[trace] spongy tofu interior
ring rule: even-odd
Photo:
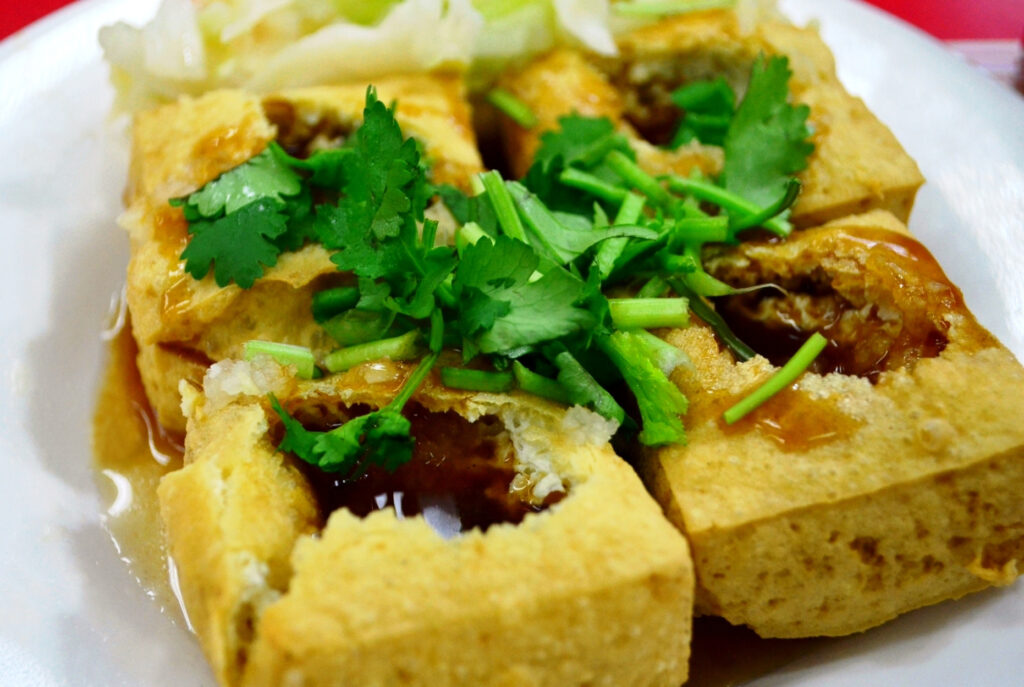
[[[344,131],[356,128],[365,102],[366,85],[355,85],[302,89],[269,96],[264,101],[238,91],[223,91],[181,101],[138,115],[133,132],[133,159],[123,224],[131,236],[132,254],[129,266],[127,298],[140,351],[139,367],[148,394],[162,424],[176,432],[185,429],[176,389],[180,378],[196,379],[212,361],[240,356],[242,343],[253,338],[303,345],[323,353],[334,346],[327,333],[312,320],[310,305],[313,292],[344,280],[323,248],[316,244],[283,255],[252,288],[218,287],[210,274],[198,282],[185,272],[179,257],[189,238],[181,209],[169,206],[168,199],[184,196],[262,150],[278,131],[268,115],[286,109],[288,116],[307,126],[326,116]],[[482,168],[460,80],[452,76],[382,79],[375,84],[382,101],[398,101],[397,118],[405,133],[422,141],[436,181],[465,185],[471,175]]]
[[[696,369],[675,379],[692,399],[688,422],[689,446],[665,448],[646,457],[642,470],[649,487],[691,541],[698,578],[698,609],[750,626],[764,636],[838,635],[865,629],[913,608],[1014,579],[1024,551],[1024,451],[1024,371],[1014,357],[976,323],[961,303],[934,314],[947,325],[949,341],[939,355],[881,373],[876,384],[845,374],[805,374],[793,389],[763,405],[756,419],[729,430],[719,418],[721,412],[764,380],[774,369],[760,356],[740,364],[718,346],[707,327],[672,332],[668,339],[689,352]],[[871,264],[891,249],[863,242],[855,231],[866,225],[891,224],[893,219],[870,215],[811,230],[777,247],[787,264],[800,262],[798,252],[828,245],[815,262],[847,290],[871,293]],[[929,277],[903,270],[900,286],[913,302],[935,286]],[[780,435],[774,428],[795,425],[798,436]],[[860,274],[860,287],[847,281]]]
[[[504,524],[444,540],[420,518],[400,520],[388,509],[361,519],[344,510],[335,511],[320,534],[313,536],[315,507],[302,477],[267,437],[268,413],[260,397],[193,398],[186,468],[165,478],[159,490],[168,539],[196,631],[223,684],[270,685],[408,684],[413,685],[679,685],[686,679],[693,580],[686,541],[663,516],[632,470],[611,451],[597,425],[583,423],[579,416],[526,396],[456,393],[431,380],[413,400],[432,410],[453,410],[471,419],[486,415],[501,418],[519,448],[535,444],[568,486],[565,498],[541,513],[530,514],[518,525]],[[340,402],[376,405],[393,395],[393,384],[352,383],[358,372],[300,385],[278,379],[274,389],[286,406]]]

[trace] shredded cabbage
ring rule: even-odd
[[[603,55],[615,55],[614,33],[658,17],[624,19],[612,9],[611,0],[163,0],[153,20],[139,29],[122,23],[103,28],[99,37],[119,92],[119,108],[132,110],[186,94],[195,94],[219,87],[246,87],[260,91],[357,79],[369,80],[390,73],[425,71],[442,67],[473,71],[471,83],[482,85],[512,60],[532,56],[560,44],[574,45]],[[708,0],[676,0],[680,11]],[[653,0],[621,0],[621,4],[649,3]],[[765,0],[740,0],[739,4],[764,4]],[[660,0],[658,6],[673,5]]]
[[[446,66],[467,67],[472,58],[474,42],[483,23],[482,17],[467,0],[407,0],[396,6],[377,26],[367,27],[352,23],[334,23],[286,47],[272,57],[247,85],[261,91],[293,86],[302,86],[352,79],[369,79],[385,73],[424,71]]]

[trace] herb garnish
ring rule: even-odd
[[[609,120],[571,115],[560,119],[560,130],[544,133],[532,168],[520,184],[489,171],[472,180],[475,194],[432,185],[417,142],[404,138],[393,113],[368,89],[363,124],[343,147],[297,160],[274,145],[181,201],[193,238],[182,257],[190,273],[200,279],[213,266],[216,283],[248,287],[281,252],[315,240],[329,250],[338,269],[354,274],[358,284],[319,292],[313,299],[313,316],[342,347],[319,362],[331,373],[377,358],[416,359],[429,350],[392,404],[328,432],[307,431],[272,398],[287,431],[280,448],[346,479],[357,479],[371,464],[393,469],[409,459],[413,441],[401,409],[433,367],[443,346],[461,350],[464,367],[442,367],[440,381],[453,387],[497,393],[515,387],[552,400],[583,405],[619,423],[639,428],[639,441],[650,446],[686,442],[682,420],[688,401],[668,377],[677,366],[690,364],[684,354],[645,330],[688,323],[690,309],[711,325],[742,360],[753,353],[732,334],[705,299],[738,292],[704,272],[701,254],[705,243],[738,243],[744,230],[758,225],[785,235],[791,229],[782,215],[795,200],[800,185],[790,175],[803,167],[813,147],[807,141],[806,108],[787,104],[789,71],[783,58],[755,63],[747,96],[735,111],[721,84],[691,87],[680,101],[690,105],[683,125],[697,138],[722,136],[726,163],[722,178],[655,178],[641,169],[629,144]],[[424,208],[436,195],[459,222],[455,246],[434,246],[437,224],[424,218]],[[614,393],[631,390],[640,417],[630,418]],[[314,206],[312,190],[329,199]]]

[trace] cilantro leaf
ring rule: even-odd
[[[620,226],[612,228],[596,229],[584,218],[580,219],[589,226],[585,229],[578,228],[579,221],[570,219],[574,226],[568,226],[565,222],[565,218],[579,216],[563,213],[553,214],[539,198],[518,182],[506,182],[506,186],[511,194],[516,205],[529,230],[527,235],[531,243],[545,254],[561,263],[570,262],[595,245],[610,238],[631,237],[652,240],[658,238],[659,234],[652,230],[637,226]]]
[[[411,459],[414,441],[410,434],[411,423],[399,412],[387,409],[383,409],[350,420],[336,429],[318,436],[312,452],[318,467],[327,472],[341,472],[351,479],[362,475],[369,463],[378,465],[391,472]]]
[[[302,460],[327,472],[340,473],[344,481],[358,479],[371,466],[379,466],[392,473],[411,459],[415,440],[410,434],[411,422],[400,413],[403,407],[423,381],[438,359],[436,353],[423,359],[406,381],[398,395],[386,406],[370,413],[357,417],[330,431],[318,432],[308,430],[288,414],[272,394],[270,398],[272,407],[281,419],[287,432],[277,449],[292,453]]]
[[[724,141],[725,161],[721,182],[724,188],[761,207],[768,206],[785,194],[791,176],[807,167],[807,159],[815,147],[808,139],[811,133],[806,121],[810,111],[806,105],[794,106],[786,102],[789,95],[788,82],[791,74],[786,57],[758,58],[754,64],[747,92],[730,125]]]
[[[410,434],[411,424],[398,410],[386,408],[357,417],[329,432],[319,432],[307,430],[282,407],[276,398],[271,395],[271,405],[282,421],[286,430],[278,449],[293,454],[302,460],[326,472],[342,473],[345,480],[355,479],[363,474],[369,465],[377,465],[392,472],[411,459],[414,441]]]
[[[284,203],[284,197],[298,195],[302,189],[302,178],[289,167],[286,161],[277,153],[278,145],[272,142],[267,148],[246,162],[226,172],[189,196],[187,202],[203,217],[212,218],[222,213],[231,214],[257,200],[271,199]]]
[[[414,287],[414,291],[407,297],[391,298],[386,302],[386,306],[398,313],[417,319],[424,319],[428,317],[435,306],[434,294],[451,273],[457,263],[457,259],[452,250],[446,247],[439,247],[426,254],[420,264],[422,273]]]
[[[303,168],[310,171],[309,183],[320,187],[332,189],[339,189],[344,186],[346,169],[346,158],[353,153],[349,148],[339,148],[335,149],[318,150],[306,160]]]
[[[369,229],[373,221],[371,210],[366,204],[355,201],[337,206],[321,205],[316,208],[316,233],[327,248],[340,248],[330,259],[342,270],[354,272],[358,276],[373,279],[396,274],[407,274],[412,267],[409,261],[410,257],[401,240],[397,240],[392,237],[382,237]],[[407,222],[399,228],[400,232],[404,229],[407,236],[411,233],[414,242],[416,229],[410,217]]]
[[[305,429],[301,423],[295,420],[285,411],[276,397],[271,393],[269,397],[272,407],[281,419],[286,431],[284,436],[278,447],[279,450],[293,453],[301,457],[312,456],[317,439],[317,433]]]
[[[221,287],[226,287],[232,280],[242,288],[248,288],[263,274],[263,267],[276,265],[279,249],[272,242],[287,230],[287,218],[279,212],[279,203],[270,199],[262,199],[251,203],[236,211],[213,221],[201,221],[190,224],[189,231],[193,236],[180,257],[186,262],[185,269],[197,280],[204,278],[213,264],[216,283]]]
[[[304,186],[299,194],[293,197],[286,198],[281,212],[287,217],[287,230],[277,238],[274,242],[280,252],[296,251],[308,241],[315,240],[316,238],[312,196],[308,186]]]
[[[412,275],[424,276],[425,249],[418,241],[416,219],[422,219],[429,188],[421,162],[419,148],[414,140],[404,138],[393,111],[378,100],[375,92],[371,87],[367,92],[363,123],[350,140],[349,154],[338,156],[337,178],[344,180],[341,197],[336,205],[323,204],[317,207],[315,225],[317,235],[326,247],[337,251],[331,258],[339,268],[369,279],[386,278],[391,285],[393,294],[405,296],[415,289],[410,284]],[[425,295],[416,310],[424,309]]]
[[[577,166],[585,168],[593,167],[600,163],[610,150],[620,150],[634,160],[635,155],[624,136],[616,132],[613,122],[606,118],[595,118],[573,114],[559,118],[560,130],[548,131],[541,135],[541,143],[536,153],[533,165],[546,175],[555,167],[562,169],[571,166]]]
[[[560,129],[543,133],[534,161],[523,180],[524,185],[539,196],[550,209],[570,211],[579,214],[587,214],[592,204],[592,197],[562,184],[558,178],[565,169],[574,167],[586,170],[598,177],[614,183],[620,180],[601,163],[610,151],[617,150],[635,161],[635,154],[625,137],[617,132],[614,125],[609,119],[588,117],[573,114],[559,119]]]
[[[444,184],[436,187],[436,192],[458,223],[462,225],[472,222],[476,223],[484,232],[491,236],[501,234],[493,206],[487,193],[469,197],[459,189],[449,184]]]
[[[509,301],[497,299],[472,286],[463,286],[462,293],[459,323],[463,336],[471,338],[482,332],[490,330],[498,319],[508,314],[511,310],[511,305]]]
[[[705,144],[722,146],[734,113],[735,105],[735,94],[722,76],[712,81],[699,81],[688,84],[674,91],[670,96],[673,103],[683,110],[683,117],[669,147],[674,149],[695,139]]]
[[[494,241],[482,239],[467,247],[457,270],[453,285],[458,298],[463,290],[469,299],[460,306],[460,328],[464,336],[471,337],[481,352],[492,353],[512,350],[569,335],[592,326],[596,323],[592,313],[578,305],[587,295],[586,283],[563,268],[554,265],[538,278],[533,275],[542,260],[528,244],[500,235]],[[487,304],[488,299],[508,306]]]
[[[686,435],[680,416],[687,411],[688,401],[682,393],[666,376],[651,357],[649,347],[640,334],[628,331],[616,331],[609,336],[599,337],[598,341],[601,348],[617,367],[636,398],[642,420],[642,429],[639,436],[641,443],[651,446],[673,443],[686,444]]]

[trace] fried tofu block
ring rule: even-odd
[[[760,334],[747,342],[784,358],[812,330],[822,331],[831,342],[814,369],[735,425],[726,426],[720,414],[763,382],[776,368],[762,356],[738,364],[703,325],[671,332],[667,340],[689,352],[695,368],[676,373],[675,380],[692,400],[687,420],[689,445],[655,450],[641,460],[644,479],[669,516],[689,537],[698,578],[697,609],[772,637],[839,635],[860,631],[915,608],[1016,579],[1024,549],[1024,368],[975,320],[930,254],[888,213],[877,211],[801,232],[782,244],[751,242],[707,259],[708,270],[733,284],[774,283],[786,290],[731,297],[717,307],[736,331]]]
[[[303,345],[320,352],[334,347],[325,332],[312,320],[310,305],[313,292],[345,281],[320,245],[309,245],[293,253],[284,253],[252,288],[218,287],[210,275],[198,282],[186,273],[179,257],[189,238],[181,209],[169,206],[167,200],[189,194],[217,176],[256,155],[274,138],[295,155],[336,144],[358,126],[365,101],[366,84],[294,90],[260,99],[237,91],[220,91],[139,114],[134,124],[132,164],[122,223],[131,237],[132,254],[128,272],[127,298],[140,351],[139,367],[146,390],[161,422],[171,430],[183,431],[185,423],[179,408],[178,379],[199,380],[210,362],[240,355],[243,342],[257,338]],[[396,116],[406,134],[422,141],[436,182],[467,186],[469,177],[482,168],[461,83],[456,77],[386,78],[375,83],[382,101],[399,103]]]
[[[266,406],[266,393],[272,390],[294,416],[308,426],[325,427],[391,400],[413,367],[383,360],[318,381],[296,382],[267,358],[255,363],[220,362],[206,376],[205,393],[186,391],[189,425],[184,468],[165,477],[159,488],[162,516],[190,618],[221,685],[537,685],[657,685],[676,687],[686,680],[692,611],[693,573],[685,540],[663,515],[634,472],[608,447],[611,425],[588,410],[563,408],[522,394],[499,395],[454,391],[429,378],[407,408],[417,442],[412,461],[390,476],[372,470],[356,483],[338,486],[330,476],[274,450],[281,433],[277,416]],[[438,518],[461,521],[461,532],[437,526]],[[424,504],[454,498],[445,513]],[[417,501],[423,516],[409,517]],[[252,395],[229,393],[248,388]]]
[[[799,28],[779,20],[767,20],[746,28],[732,11],[684,14],[626,34],[618,40],[620,55],[614,58],[590,57],[564,50],[550,54],[505,77],[502,85],[525,102],[538,116],[538,124],[529,131],[505,118],[504,131],[511,169],[520,176],[527,171],[542,132],[557,127],[557,118],[575,110],[584,115],[610,117],[627,136],[637,152],[639,164],[650,172],[687,174],[695,167],[713,175],[721,170],[722,154],[719,148],[692,143],[672,152],[657,146],[669,141],[681,114],[668,98],[674,89],[693,81],[723,76],[740,96],[744,92],[752,64],[759,54],[787,56],[793,73],[790,83],[793,100],[809,105],[815,150],[800,177],[804,190],[793,209],[792,220],[799,227],[813,226],[848,215],[884,208],[906,223],[923,176],[889,130],[856,98],[847,93],[837,78],[832,56],[814,28]]]

